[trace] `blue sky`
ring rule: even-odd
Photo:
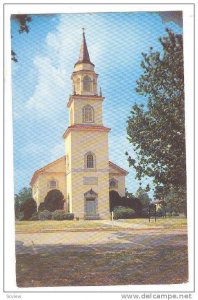
[[[86,39],[91,60],[95,65],[95,70],[99,75],[98,83],[102,88],[105,99],[103,106],[103,117],[104,125],[112,128],[109,137],[109,159],[129,171],[126,182],[126,186],[129,191],[135,193],[139,185],[133,169],[129,168],[125,154],[126,150],[135,157],[131,145],[127,142],[126,123],[131,108],[134,103],[145,103],[145,98],[137,95],[135,91],[136,81],[142,73],[140,65],[142,52],[148,52],[151,46],[156,50],[162,51],[158,38],[167,34],[165,30],[167,27],[178,33],[182,33],[182,27],[170,20],[164,24],[159,13],[132,12],[134,13],[98,13],[76,14],[33,15],[29,33],[18,34],[18,24],[13,20],[11,25],[12,37],[12,49],[17,53],[18,63],[12,62],[12,78],[14,154],[15,193],[25,186],[28,186],[33,172],[48,163],[64,155],[64,142],[62,135],[68,125],[68,112],[66,106],[69,95],[72,91],[71,75],[75,63],[78,59],[82,36],[82,27],[86,28]],[[144,179],[141,185],[145,185],[150,180]]]

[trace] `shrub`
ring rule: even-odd
[[[126,208],[130,208],[134,210],[135,211],[137,216],[141,216],[142,208],[143,208],[141,202],[138,198],[132,197],[121,197],[118,192],[114,191],[110,191],[109,196],[110,212],[114,210],[115,207],[121,206]]]
[[[52,215],[52,219],[55,220],[73,220],[74,218],[74,214],[70,213],[66,213],[65,211],[61,210],[57,210],[53,212]]]
[[[165,216],[165,209],[163,207],[159,207],[156,212],[156,215],[159,217]]]
[[[114,219],[126,219],[135,218],[136,216],[135,211],[132,209],[127,207],[117,206],[119,207],[115,207],[114,210]]]
[[[20,212],[23,212],[24,215],[23,220],[29,220],[32,216],[37,210],[37,205],[34,199],[32,198],[27,199],[25,202],[24,202],[20,208]]]
[[[167,218],[168,217],[172,217],[172,213],[171,212],[167,212],[169,213],[166,213]]]
[[[114,191],[110,191],[109,194],[109,202],[110,212],[114,210],[114,207],[122,205],[121,198],[118,192]]]
[[[144,218],[148,218],[149,216],[149,208],[148,207],[144,207],[141,212],[141,217]]]
[[[32,218],[28,219],[32,221],[39,220],[38,213],[39,212],[35,212],[31,217]]]
[[[44,200],[44,205],[46,210],[53,212],[53,211],[63,209],[64,205],[64,196],[61,192],[60,190],[55,189],[50,191],[49,191]]]
[[[45,206],[44,202],[42,202],[39,204],[38,211],[44,211],[45,210]]]
[[[15,216],[16,220],[20,221],[24,220],[24,213],[22,212],[17,212],[17,214]]]
[[[179,216],[179,213],[174,211],[172,214],[172,216]]]
[[[52,213],[50,211],[46,210],[39,212],[38,215],[39,220],[51,220],[52,216]]]
[[[126,204],[123,205],[122,203],[122,206],[128,207],[134,210],[137,216],[140,217],[143,209],[143,206],[140,200],[140,199],[137,198],[133,196],[134,197],[130,197],[128,198],[124,197],[121,199],[125,201],[122,202]]]

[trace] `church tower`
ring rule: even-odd
[[[102,108],[104,98],[101,91],[98,94],[98,75],[94,70],[94,65],[90,59],[85,37],[85,34],[83,30],[82,42],[79,59],[76,63],[71,77],[73,86],[73,91],[69,98],[67,105],[69,112],[69,126],[64,134],[66,157],[66,184],[67,188],[66,205],[68,211],[74,213],[76,217],[87,219],[107,219],[109,216],[109,168],[108,145],[108,132],[111,130],[103,125]]]

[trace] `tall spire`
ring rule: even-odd
[[[79,59],[77,63],[75,64],[84,63],[89,63],[93,65],[90,60],[89,53],[87,47],[85,36],[84,28],[82,28],[83,32],[82,42],[80,52]]]

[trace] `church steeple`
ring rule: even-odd
[[[97,82],[98,74],[95,73],[94,69],[95,65],[90,61],[90,58],[88,50],[85,35],[84,30],[83,28],[82,41],[79,59],[75,65],[74,66],[74,70],[72,74],[71,78],[73,82],[73,95],[90,96],[98,96],[97,86]]]
[[[79,59],[75,65],[83,63],[88,63],[94,66],[94,65],[90,60],[89,54],[86,41],[85,35],[84,28],[81,29],[83,29],[82,42],[80,52]]]

